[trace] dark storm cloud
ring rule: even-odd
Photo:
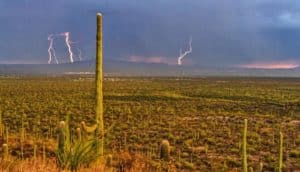
[[[293,0],[259,0],[255,1],[243,0],[228,0],[224,1],[200,0],[153,0],[149,1],[135,0],[107,0],[103,1],[95,0],[55,0],[49,1],[27,0],[5,0],[0,2],[0,61],[33,61],[44,64],[47,60],[47,34],[70,31],[72,40],[76,42],[76,46],[81,47],[86,58],[93,58],[95,50],[94,42],[95,34],[95,13],[101,11],[104,16],[104,35],[105,59],[128,60],[138,58],[140,60],[148,58],[173,63],[178,55],[180,48],[186,48],[189,37],[193,35],[193,53],[185,59],[193,64],[227,66],[243,64],[260,61],[271,61],[300,60],[298,49],[299,45],[300,24],[299,1]]]

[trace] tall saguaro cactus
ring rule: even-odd
[[[244,122],[243,138],[243,145],[242,149],[244,150],[242,150],[243,154],[242,152],[243,162],[243,172],[247,172],[248,171],[247,160],[247,119],[245,119]]]
[[[103,79],[103,44],[102,37],[103,39],[102,30],[102,15],[99,13],[97,13],[97,25],[96,46],[97,50],[96,55],[96,110],[95,119],[97,124],[97,128],[95,132],[95,137],[99,138],[99,144],[97,147],[97,154],[102,155],[103,155],[104,147],[104,132],[103,111],[103,83],[102,85]]]
[[[280,133],[279,137],[280,135],[279,150],[279,166],[278,169],[279,167],[278,171],[281,172],[282,172],[283,164],[283,135],[281,131]]]

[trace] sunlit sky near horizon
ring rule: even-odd
[[[193,52],[183,60],[183,65],[192,65],[222,67],[268,68],[294,68],[300,66],[300,0],[226,0],[222,1],[214,0],[102,0],[53,0],[49,1],[33,0],[0,0],[0,63],[22,63],[26,64],[35,63],[48,63],[48,54],[47,50],[49,45],[47,38],[50,34],[69,32],[76,60],[80,48],[84,59],[94,59],[95,49],[96,12],[102,12],[104,19],[104,60],[110,60],[151,63],[164,63],[176,66],[180,48],[187,49],[189,37],[193,36]],[[67,51],[63,38],[58,38],[53,42],[58,57],[67,60]]]

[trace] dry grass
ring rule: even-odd
[[[7,172],[56,172],[59,170],[56,168],[56,164],[54,159],[47,159],[47,162],[43,162],[43,160],[42,159],[32,160],[34,159],[18,160],[10,158],[9,160],[0,159],[0,171]]]
[[[59,170],[56,165],[55,159],[47,159],[47,162],[43,162],[43,160],[41,159],[37,159],[35,162],[33,159],[21,160],[5,160],[1,159],[0,162],[0,171],[3,172],[55,172],[59,171]],[[94,165],[88,168],[83,168],[79,169],[79,172],[104,172],[105,170],[105,166],[102,164],[98,164],[100,165]],[[61,170],[64,171],[69,171],[67,170]]]
[[[107,165],[104,161],[100,161],[91,165],[90,167],[81,167],[77,172],[113,172],[117,171],[130,172],[157,171],[156,167],[151,166],[148,162],[147,158],[142,155],[138,154],[134,154],[127,152],[119,152],[113,156],[113,161],[111,165]],[[36,160],[32,158],[23,160],[17,159],[10,157],[8,160],[0,159],[0,171],[3,172],[55,172],[60,171],[57,167],[55,158],[47,159],[45,163],[41,157]],[[60,170],[64,172],[69,171],[69,170]]]

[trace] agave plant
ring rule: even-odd
[[[99,141],[100,140],[93,137],[90,138],[88,137],[84,139],[78,138],[71,141],[70,140],[70,130],[68,129],[69,125],[70,124],[63,122],[65,121],[61,121],[60,124],[58,138],[58,148],[56,152],[57,162],[58,167],[62,170],[65,169],[69,169],[73,172],[76,172],[79,168],[80,167],[84,166],[88,166],[99,157],[99,154],[96,154],[95,151],[97,147]]]
[[[70,172],[77,172],[80,167],[88,166],[97,159],[100,157],[95,153],[96,146],[95,142],[97,142],[96,138],[91,140],[85,141],[78,141],[73,143],[70,148],[66,149],[63,151],[57,151],[57,162],[60,169],[68,169],[72,171]]]

